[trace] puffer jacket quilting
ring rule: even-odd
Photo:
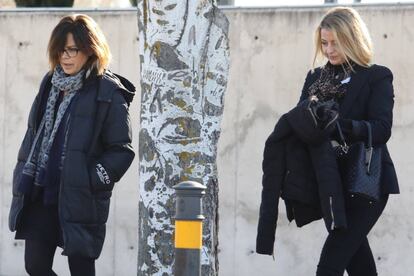
[[[105,225],[108,217],[111,194],[114,183],[119,181],[130,165],[134,157],[134,152],[131,145],[132,135],[127,102],[122,94],[127,90],[113,74],[107,72],[102,76],[87,79],[71,105],[69,129],[65,154],[65,158],[61,177],[58,207],[64,243],[63,255],[74,256],[80,256],[97,259],[101,252],[105,236]],[[48,91],[44,90],[48,75],[42,82],[40,91],[32,107],[29,118],[29,126],[19,152],[18,162],[14,170],[13,185],[13,197],[9,220],[9,227],[13,232],[16,228],[20,213],[24,204],[24,196],[17,191],[21,170],[25,162],[33,140],[40,100]],[[103,183],[97,183],[102,180],[98,167],[103,169],[107,177]],[[102,106],[106,107],[103,111]]]

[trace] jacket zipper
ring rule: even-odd
[[[290,170],[287,170],[284,177],[284,182],[286,183],[287,180],[290,173]]]
[[[65,170],[66,166],[65,166],[67,158],[66,157],[67,153],[64,153],[65,157],[64,161],[62,165],[62,170],[60,180],[60,185],[58,199],[59,197],[58,204],[58,212],[62,235],[63,243],[63,251],[64,253],[66,242],[66,237],[63,225],[63,218],[61,208],[62,203],[61,196],[63,189],[63,177],[61,177],[65,175]],[[79,93],[82,89],[78,91],[78,92],[76,96],[72,99],[72,101],[70,109],[70,115],[68,127],[69,127],[67,135],[67,139],[66,144],[70,139],[70,135],[72,134],[73,126],[72,128],[73,121],[72,116],[74,112],[77,100]],[[67,143],[66,145],[66,152],[67,150]]]
[[[332,218],[331,226],[331,230],[334,230],[335,226],[335,221],[334,217],[333,206],[332,207],[333,201],[332,196],[330,196],[329,199],[330,204],[331,220]]]

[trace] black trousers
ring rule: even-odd
[[[365,199],[355,196],[348,195],[345,201],[348,227],[346,230],[335,230],[329,233],[322,250],[316,274],[318,276],[343,276],[345,269],[349,276],[377,276],[375,261],[368,242],[367,236],[370,231],[382,213],[386,205],[388,199],[388,195],[383,196],[380,201],[372,204]]]
[[[27,273],[32,276],[54,276],[58,275],[52,270],[54,256],[57,246],[55,243],[49,243],[44,241],[34,240],[26,240],[25,245],[25,268]],[[95,260],[93,259],[78,257],[68,257],[69,268],[72,276],[95,276]]]

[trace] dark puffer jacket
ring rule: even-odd
[[[79,256],[98,259],[103,246],[111,196],[114,183],[120,180],[131,164],[135,154],[131,145],[132,135],[128,107],[136,88],[130,82],[123,78],[108,71],[102,76],[92,76],[85,80],[83,87],[79,90],[71,105],[69,129],[65,154],[65,158],[61,176],[58,204],[59,216],[63,234],[64,248],[63,254],[69,256]],[[47,99],[51,87],[50,76],[46,75],[43,80],[38,94],[35,99],[29,115],[28,128],[18,154],[18,161],[13,173],[13,196],[9,218],[9,227],[11,231],[15,231],[20,219],[20,215],[25,203],[24,196],[18,190],[22,169],[28,157],[43,112],[41,107]]]
[[[283,198],[286,204],[289,221],[295,220],[299,227],[319,219],[323,218],[328,230],[346,228],[346,219],[341,179],[335,154],[328,140],[337,116],[331,121],[330,127],[320,129],[317,122],[314,122],[308,107],[308,99],[281,117],[278,121],[272,133],[266,141],[264,153],[263,166],[262,193],[256,243],[256,252],[260,254],[272,254],[273,252],[278,212],[279,197]]]

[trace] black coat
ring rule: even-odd
[[[295,219],[297,225],[301,226],[323,217],[325,223],[328,229],[341,228],[346,228],[346,220],[342,184],[335,153],[330,145],[330,134],[336,125],[334,124],[327,128],[320,128],[316,121],[314,122],[306,100],[281,117],[277,123],[272,133],[268,138],[265,145],[263,164],[262,196],[256,244],[256,252],[263,254],[272,254],[277,221],[279,196],[286,202],[288,221]],[[336,115],[331,121],[336,120]]]
[[[113,184],[119,180],[130,166],[134,157],[134,152],[131,145],[132,135],[127,101],[134,91],[133,85],[125,79],[120,78],[107,71],[102,77],[92,76],[85,80],[83,87],[78,91],[71,105],[69,129],[63,166],[61,176],[58,202],[59,216],[63,236],[64,248],[63,254],[69,256],[79,256],[91,258],[99,258],[103,245]],[[47,99],[50,88],[50,76],[46,75],[42,82],[41,86],[30,111],[27,130],[18,154],[18,161],[13,173],[13,196],[9,218],[9,229],[14,232],[19,223],[20,216],[25,203],[24,196],[18,190],[22,169],[28,157],[43,111],[41,107]]]
[[[352,142],[361,140],[366,141],[366,130],[361,121],[365,120],[371,122],[374,146],[383,148],[383,154],[382,159],[383,171],[381,179],[382,194],[400,193],[395,170],[387,148],[386,143],[391,136],[392,116],[394,101],[394,96],[392,83],[393,77],[391,71],[383,66],[374,65],[368,68],[356,66],[355,72],[351,74],[351,80],[348,85],[345,97],[339,106],[339,121],[348,139]],[[277,206],[279,194],[283,197],[285,192],[278,190],[278,182],[285,183],[288,179],[285,171],[287,167],[283,165],[274,170],[273,174],[264,173],[262,198],[256,248],[257,252],[263,254],[272,254],[276,227],[277,213]],[[297,162],[295,168],[303,170],[295,175],[289,174],[289,178],[294,178],[296,183],[303,183],[299,185],[287,185],[298,189],[295,194],[296,202],[296,212],[300,211],[302,215],[293,214],[292,201],[286,201],[288,219],[294,218],[297,222],[298,216],[305,223],[320,218],[320,211],[316,208],[310,208],[308,204],[301,204],[314,201],[317,197],[314,187],[313,192],[306,192],[306,187],[313,187],[314,179],[311,173],[302,166],[302,162]],[[307,76],[300,99],[300,103],[308,97],[307,93],[309,86],[319,78],[321,69],[317,68],[314,72],[310,71]],[[287,160],[279,154],[273,164],[270,163],[266,165],[273,168]],[[303,145],[298,143],[288,152],[302,152]],[[297,160],[306,160],[305,155],[296,155]],[[283,146],[279,144],[278,148],[272,149],[276,151],[284,151]]]
[[[367,132],[364,124],[360,123],[363,120],[370,122],[372,127],[372,140],[375,147],[382,147],[382,161],[383,169],[381,182],[382,194],[399,194],[399,187],[395,169],[386,144],[391,136],[391,131],[393,119],[394,94],[393,85],[393,76],[391,71],[386,67],[378,65],[373,65],[368,68],[355,65],[355,73],[351,73],[351,79],[346,90],[345,98],[340,102],[339,111],[340,123],[351,142],[358,141],[367,141]],[[310,71],[307,75],[300,99],[301,101],[307,98],[307,91],[310,85],[318,79],[320,75],[321,69],[317,68],[314,72]]]

